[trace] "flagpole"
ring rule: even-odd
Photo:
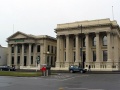
[[[112,15],[114,21],[114,16],[113,5],[112,7]]]

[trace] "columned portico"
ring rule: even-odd
[[[69,65],[73,64],[74,65],[80,65],[81,63],[83,64],[82,67],[88,69],[89,64],[91,66],[91,70],[96,71],[104,71],[119,70],[120,68],[120,59],[119,61],[120,55],[120,50],[119,46],[120,40],[119,26],[116,21],[110,21],[110,19],[102,19],[98,20],[84,21],[70,23],[60,24],[59,23],[57,27],[55,30],[56,34],[62,37],[65,36],[65,40],[66,40],[63,45],[66,45],[65,49],[60,46],[61,45],[60,40],[61,39],[57,38],[57,50],[59,50],[57,54],[57,62],[59,63],[56,63],[57,69],[59,64],[59,69],[64,69],[64,67],[61,65],[62,61],[61,59],[63,58],[66,60],[65,63],[65,67],[67,70],[69,66]],[[60,50],[63,50],[61,49],[65,50],[65,53],[60,53]],[[113,33],[114,31],[114,35],[111,34],[112,31]],[[114,39],[113,40],[113,41],[111,40],[113,36]],[[80,26],[81,26],[81,28],[77,27]],[[118,33],[115,34],[115,32],[116,32]],[[60,55],[62,54],[63,56]],[[114,41],[114,44],[113,42]]]
[[[57,61],[52,58],[56,56],[56,53],[54,52],[56,47],[56,39],[52,37],[45,35],[36,36],[23,33],[18,31],[7,39],[9,47],[8,52],[9,52],[8,55],[8,59],[7,64],[10,66],[15,65],[15,68],[26,69],[39,69],[40,71],[40,66],[44,64],[44,65],[46,64],[47,66],[46,60],[47,62],[47,56],[49,56],[48,63],[49,61],[49,66],[50,64],[53,68],[55,66],[55,62],[52,61]],[[50,53],[47,53],[48,52]]]

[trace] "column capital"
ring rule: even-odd
[[[110,31],[106,31],[107,34],[110,34],[112,32]]]

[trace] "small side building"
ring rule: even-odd
[[[36,69],[37,66],[37,69],[40,69],[40,67],[42,64],[46,64],[52,67],[55,67],[56,57],[56,46],[57,42],[56,38],[46,35],[41,35],[37,36],[29,34],[26,34],[22,32],[19,31],[15,33],[14,34],[7,38],[8,46],[8,58],[7,65],[11,65],[9,66],[15,65],[16,68],[25,69]]]
[[[7,65],[7,47],[2,47],[0,44],[0,66]]]

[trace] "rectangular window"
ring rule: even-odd
[[[65,55],[64,53],[65,57],[64,58],[66,62],[66,53],[65,51]]]
[[[76,52],[74,52],[74,63],[76,59]]]
[[[51,55],[51,66],[53,66],[53,57]]]
[[[31,56],[31,64],[33,64],[33,56]]]
[[[75,39],[76,41],[75,37],[73,41],[74,43],[74,47],[76,47],[76,43]]]
[[[103,61],[107,61],[107,50],[106,50],[104,51],[103,52]]]
[[[27,45],[24,45],[24,53],[27,53]]]
[[[64,39],[64,46],[66,49],[66,39]]]
[[[18,46],[18,47],[17,50],[18,48],[18,53],[20,53],[20,46]]]
[[[11,47],[12,51],[11,49],[12,53],[14,53],[14,47]]]
[[[33,51],[34,46],[32,44],[31,51],[32,53]]]
[[[93,51],[93,61],[96,61],[96,51]]]
[[[50,45],[48,45],[48,52],[50,52]]]
[[[37,52],[40,52],[40,45],[37,45]]]
[[[14,65],[14,57],[12,56],[11,64]]]
[[[57,51],[57,47],[55,47],[55,55]]]
[[[53,46],[51,46],[51,53],[53,53]]]
[[[18,56],[17,60],[17,64],[20,64],[20,56]]]

